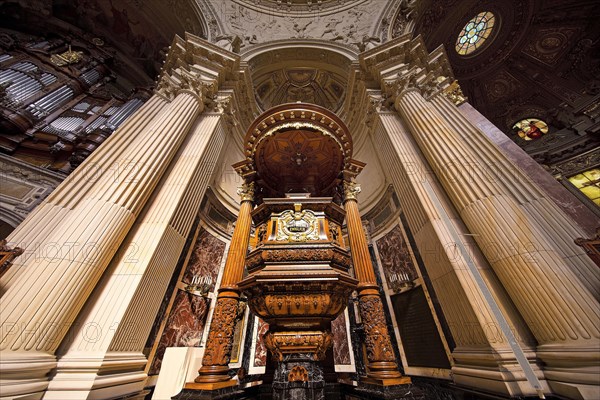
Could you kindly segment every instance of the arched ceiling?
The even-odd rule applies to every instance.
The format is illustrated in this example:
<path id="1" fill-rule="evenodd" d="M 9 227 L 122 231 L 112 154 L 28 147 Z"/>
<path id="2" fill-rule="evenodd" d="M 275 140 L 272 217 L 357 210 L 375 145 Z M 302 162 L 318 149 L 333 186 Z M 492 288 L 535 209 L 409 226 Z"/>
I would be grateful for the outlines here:
<path id="1" fill-rule="evenodd" d="M 429 50 L 444 44 L 455 74 L 471 104 L 543 164 L 566 159 L 577 152 L 593 147 L 600 128 L 587 125 L 580 130 L 566 129 L 570 125 L 586 118 L 581 104 L 600 93 L 600 24 L 596 23 L 600 15 L 596 0 L 329 0 L 80 0 L 6 0 L 0 4 L 0 17 L 7 28 L 18 27 L 39 35 L 60 31 L 74 37 L 80 34 L 86 41 L 115 51 L 114 72 L 127 78 L 132 86 L 150 85 L 156 77 L 173 36 L 187 31 L 240 54 L 248 64 L 258 104 L 263 110 L 280 103 L 300 101 L 316 103 L 336 112 L 347 95 L 348 73 L 355 55 L 408 31 L 422 35 Z M 498 18 L 498 28 L 487 45 L 468 57 L 460 57 L 453 51 L 456 38 L 466 21 L 482 10 L 494 11 Z M 550 133 L 541 140 L 524 143 L 511 131 L 511 124 L 522 117 L 538 117 L 550 123 Z"/>
<path id="2" fill-rule="evenodd" d="M 345 98 L 350 64 L 350 60 L 345 56 L 323 49 L 300 46 L 296 48 L 279 49 L 262 53 L 252 58 L 248 62 L 252 76 L 257 103 L 261 109 L 265 110 L 279 104 L 297 102 L 314 103 L 335 112 L 339 110 Z"/>

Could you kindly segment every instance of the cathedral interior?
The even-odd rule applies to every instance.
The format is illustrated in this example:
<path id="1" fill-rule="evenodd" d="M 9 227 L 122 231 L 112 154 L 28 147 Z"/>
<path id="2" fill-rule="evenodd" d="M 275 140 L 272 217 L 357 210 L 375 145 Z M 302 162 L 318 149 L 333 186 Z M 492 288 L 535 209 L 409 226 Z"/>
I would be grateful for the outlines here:
<path id="1" fill-rule="evenodd" d="M 191 399 L 357 400 L 376 399 L 600 399 L 600 4 L 592 0 L 7 0 L 0 2 L 0 400 Z"/>

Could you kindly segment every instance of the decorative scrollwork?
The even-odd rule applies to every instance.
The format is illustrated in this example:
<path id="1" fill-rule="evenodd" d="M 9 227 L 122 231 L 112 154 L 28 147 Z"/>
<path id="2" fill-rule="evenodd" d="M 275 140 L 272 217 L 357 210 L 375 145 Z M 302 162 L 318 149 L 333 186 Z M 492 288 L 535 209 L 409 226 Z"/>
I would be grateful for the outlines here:
<path id="1" fill-rule="evenodd" d="M 219 298 L 216 304 L 211 324 L 209 336 L 206 344 L 206 348 L 202 362 L 204 366 L 226 366 L 229 364 L 233 342 L 235 322 L 238 317 L 238 300 L 231 298 Z"/>
<path id="2" fill-rule="evenodd" d="M 360 298 L 359 305 L 361 316 L 365 330 L 365 342 L 367 350 L 367 357 L 370 362 L 383 361 L 389 361 L 394 362 L 395 358 L 388 330 L 382 303 L 380 297 L 375 295 L 365 296 Z"/>

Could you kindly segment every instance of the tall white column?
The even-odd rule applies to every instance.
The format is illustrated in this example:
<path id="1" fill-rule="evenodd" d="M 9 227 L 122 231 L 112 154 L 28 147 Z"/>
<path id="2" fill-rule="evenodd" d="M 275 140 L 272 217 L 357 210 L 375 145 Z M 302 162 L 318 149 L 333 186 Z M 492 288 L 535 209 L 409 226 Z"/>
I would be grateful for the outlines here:
<path id="1" fill-rule="evenodd" d="M 93 160 L 102 171 L 97 178 L 91 180 L 74 177 L 63 182 L 41 207 L 51 209 L 49 221 L 43 211 L 37 211 L 23 222 L 9 241 L 18 243 L 21 235 L 47 253 L 40 257 L 34 254 L 19 260 L 17 269 L 2 283 L 5 291 L 0 301 L 1 314 L 0 363 L 2 397 L 7 397 L 39 392 L 45 389 L 47 382 L 46 374 L 56 365 L 54 353 L 107 266 L 159 181 L 203 105 L 197 96 L 183 91 L 140 130 L 135 130 L 138 125 L 134 122 L 115 132 L 116 138 L 99 147 Z M 154 107 L 144 107 L 137 119 L 147 117 Z M 117 140 L 123 136 L 134 136 L 129 140 Z M 110 168 L 117 168 L 116 179 Z M 162 101 L 152 99 L 152 106 Z M 91 161 L 79 167 L 90 166 Z M 117 155 L 110 154 L 115 148 Z M 55 248 L 60 250 L 50 254 Z"/>
<path id="2" fill-rule="evenodd" d="M 538 342 L 537 354 L 547 364 L 545 375 L 554 390 L 568 386 L 585 397 L 592 393 L 598 393 L 597 367 L 600 363 L 600 306 L 593 292 L 599 287 L 597 269 L 594 274 L 592 261 L 581 256 L 574 248 L 567 245 L 573 228 L 561 225 L 565 220 L 564 215 L 547 201 L 531 181 L 513 169 L 510 177 L 504 175 L 502 168 L 491 175 L 486 174 L 486 166 L 505 163 L 505 156 L 478 131 L 468 124 L 449 122 L 455 115 L 444 100 L 434 98 L 429 102 L 414 88 L 400 92 L 394 104 L 405 121 L 421 150 L 435 171 L 441 183 L 465 224 L 469 228 L 482 251 Z"/>
<path id="3" fill-rule="evenodd" d="M 452 353 L 453 360 L 452 375 L 455 383 L 511 395 L 535 395 L 535 391 L 527 382 L 508 344 L 502 334 L 490 308 L 467 266 L 467 261 L 457 249 L 451 232 L 456 232 L 460 235 L 474 262 L 514 331 L 519 343 L 529 358 L 534 359 L 534 340 L 487 261 L 474 242 L 469 231 L 460 218 L 407 128 L 395 112 L 383 111 L 374 116 L 372 139 L 383 164 L 387 166 L 387 177 L 393 184 L 399 196 L 402 208 L 435 291 L 456 346 Z M 426 186 L 431 188 L 444 210 L 439 210 L 435 205 Z M 445 211 L 451 224 L 447 225 L 441 215 Z M 543 379 L 543 374 L 535 367 L 538 379 Z"/>
<path id="4" fill-rule="evenodd" d="M 87 367 L 93 369 L 103 357 L 102 368 L 130 363 L 127 368 L 137 368 L 141 362 L 138 349 L 148 323 L 143 317 L 145 311 L 139 302 L 147 299 L 145 290 L 159 289 L 163 273 L 161 257 L 173 257 L 192 221 L 201 197 L 201 180 L 207 177 L 196 168 L 179 175 L 164 175 L 168 168 L 182 168 L 181 164 L 172 163 L 197 116 L 203 111 L 205 102 L 214 106 L 219 85 L 235 75 L 239 69 L 239 57 L 187 33 L 184 38 L 175 37 L 164 65 L 155 96 L 126 122 L 38 207 L 10 237 L 11 243 L 23 246 L 28 253 L 18 259 L 11 271 L 2 278 L 0 289 L 3 293 L 0 303 L 0 396 L 11 398 L 27 395 L 29 399 L 41 398 L 48 384 L 47 374 L 56 367 L 56 351 L 61 341 L 65 352 L 90 349 L 85 358 L 97 350 Z M 68 331 L 75 335 L 86 327 L 73 327 L 74 320 L 87 321 L 87 312 L 97 313 L 97 322 L 120 321 L 121 325 L 111 326 L 97 349 L 88 342 L 79 344 L 75 336 L 64 339 Z M 128 305 L 118 310 L 105 304 L 94 308 L 105 289 L 115 295 L 108 303 L 132 296 Z M 112 271 L 118 273 L 96 290 L 98 296 L 88 302 L 88 308 L 80 315 L 82 308 L 115 255 Z M 194 164 L 199 153 L 186 153 L 182 150 L 181 161 L 202 169 L 208 165 Z M 218 144 L 200 134 L 197 143 L 200 148 L 217 150 Z M 203 133 L 214 132 L 217 122 L 202 122 Z M 139 335 L 132 343 L 123 346 L 123 337 L 134 331 Z M 149 244 L 143 254 L 132 255 L 131 246 L 140 246 Z M 139 332 L 127 324 L 133 321 L 144 321 Z M 138 262 L 132 265 L 130 256 L 147 261 L 148 269 Z M 122 352 L 113 359 L 106 356 L 107 345 L 110 351 Z M 157 186 L 163 177 L 171 190 Z M 177 180 L 194 170 L 190 181 Z M 137 218 L 142 214 L 149 217 L 133 227 Z M 243 82 L 228 85 L 233 88 L 244 86 Z M 125 354 L 130 345 L 136 355 Z M 139 290 L 131 287 L 140 279 Z M 88 326 L 87 339 L 93 333 Z M 110 379 L 101 384 L 111 386 Z M 128 234 L 128 245 L 122 244 Z"/>
<path id="5" fill-rule="evenodd" d="M 123 242 L 118 253 L 113 259 L 99 285 L 92 295 L 57 354 L 59 358 L 56 375 L 52 379 L 43 399 L 81 399 L 122 396 L 142 391 L 147 377 L 143 370 L 147 360 L 143 353 L 146 341 L 175 267 L 182 251 L 226 138 L 221 114 L 204 114 L 198 119 L 142 213 Z"/>

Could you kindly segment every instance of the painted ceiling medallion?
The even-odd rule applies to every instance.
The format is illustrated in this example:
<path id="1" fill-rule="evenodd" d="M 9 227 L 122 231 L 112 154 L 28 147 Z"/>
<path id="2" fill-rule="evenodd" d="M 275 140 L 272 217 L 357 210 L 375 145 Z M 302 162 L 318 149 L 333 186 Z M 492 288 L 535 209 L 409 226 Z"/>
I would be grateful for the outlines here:
<path id="1" fill-rule="evenodd" d="M 479 49 L 490 36 L 494 29 L 496 22 L 495 16 L 491 12 L 485 11 L 478 14 L 473 18 L 464 26 L 457 39 L 455 47 L 456 52 L 460 55 L 468 55 Z"/>

